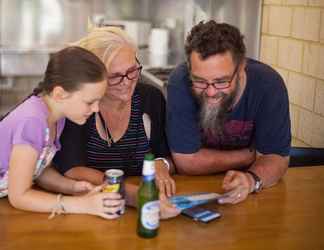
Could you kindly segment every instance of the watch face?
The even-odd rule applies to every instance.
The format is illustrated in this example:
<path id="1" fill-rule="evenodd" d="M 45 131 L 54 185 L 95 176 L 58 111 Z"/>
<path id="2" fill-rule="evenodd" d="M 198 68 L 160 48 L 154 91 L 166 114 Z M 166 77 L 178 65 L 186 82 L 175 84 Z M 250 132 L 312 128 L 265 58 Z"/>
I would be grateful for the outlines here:
<path id="1" fill-rule="evenodd" d="M 257 192 L 261 191 L 262 185 L 261 181 L 256 181 L 255 186 L 255 190 L 253 191 Z"/>
<path id="2" fill-rule="evenodd" d="M 249 171 L 245 171 L 248 173 L 252 176 L 255 182 L 255 184 L 253 192 L 259 192 L 262 188 L 262 181 L 254 172 L 247 170 Z"/>

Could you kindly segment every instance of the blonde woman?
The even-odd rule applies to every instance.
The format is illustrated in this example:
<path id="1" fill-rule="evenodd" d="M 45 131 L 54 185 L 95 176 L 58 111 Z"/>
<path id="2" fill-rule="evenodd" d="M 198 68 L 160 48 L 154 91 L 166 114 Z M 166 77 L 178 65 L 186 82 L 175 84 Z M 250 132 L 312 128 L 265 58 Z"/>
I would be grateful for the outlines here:
<path id="1" fill-rule="evenodd" d="M 162 215 L 167 218 L 177 215 L 178 211 L 167 202 L 165 198 L 175 193 L 175 182 L 170 176 L 173 168 L 169 157 L 170 153 L 167 145 L 165 131 L 165 101 L 161 92 L 157 88 L 139 82 L 140 74 L 142 67 L 136 56 L 137 50 L 136 46 L 126 33 L 119 28 L 111 27 L 95 28 L 85 37 L 72 45 L 87 49 L 97 55 L 104 63 L 108 73 L 107 90 L 99 106 L 99 112 L 91 116 L 85 125 L 81 126 L 71 123 L 67 123 L 62 136 L 62 149 L 54 161 L 59 171 L 66 176 L 76 180 L 85 180 L 95 184 L 102 183 L 105 169 L 122 169 L 126 175 L 141 175 L 142 166 L 145 153 L 151 152 L 157 157 L 156 164 L 156 181 L 160 190 L 162 205 L 165 209 Z M 126 186 L 126 201 L 128 205 L 135 206 L 137 186 Z"/>

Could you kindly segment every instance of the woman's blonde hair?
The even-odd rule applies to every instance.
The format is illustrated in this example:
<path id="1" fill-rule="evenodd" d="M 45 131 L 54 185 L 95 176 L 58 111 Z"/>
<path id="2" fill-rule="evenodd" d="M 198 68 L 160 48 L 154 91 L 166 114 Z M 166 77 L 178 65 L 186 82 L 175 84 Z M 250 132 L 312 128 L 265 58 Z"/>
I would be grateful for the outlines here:
<path id="1" fill-rule="evenodd" d="M 137 47 L 133 40 L 129 36 L 126 32 L 121 29 L 117 27 L 88 27 L 89 32 L 86 36 L 75 42 L 70 45 L 74 46 L 78 46 L 90 51 L 96 55 L 104 62 L 107 67 L 114 57 L 119 51 L 122 47 L 130 47 L 134 49 L 135 53 L 137 52 Z"/>

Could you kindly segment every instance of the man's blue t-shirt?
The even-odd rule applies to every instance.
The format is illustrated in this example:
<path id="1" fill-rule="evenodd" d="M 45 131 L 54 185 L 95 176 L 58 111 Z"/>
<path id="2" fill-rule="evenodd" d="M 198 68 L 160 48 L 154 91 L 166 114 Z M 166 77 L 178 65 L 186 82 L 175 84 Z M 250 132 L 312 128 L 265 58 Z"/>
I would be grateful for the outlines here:
<path id="1" fill-rule="evenodd" d="M 239 149 L 249 147 L 255 148 L 259 152 L 263 154 L 278 154 L 284 156 L 289 154 L 291 139 L 289 105 L 287 90 L 283 81 L 279 74 L 269 66 L 254 60 L 248 59 L 246 68 L 247 82 L 243 93 L 239 101 L 228 115 L 224 128 L 225 132 L 223 136 L 211 135 L 204 135 L 199 125 L 199 106 L 191 92 L 189 72 L 187 67 L 184 63 L 178 66 L 171 74 L 169 78 L 168 91 L 167 114 L 167 132 L 169 145 L 172 151 L 178 153 L 193 154 L 203 147 L 224 150 Z"/>

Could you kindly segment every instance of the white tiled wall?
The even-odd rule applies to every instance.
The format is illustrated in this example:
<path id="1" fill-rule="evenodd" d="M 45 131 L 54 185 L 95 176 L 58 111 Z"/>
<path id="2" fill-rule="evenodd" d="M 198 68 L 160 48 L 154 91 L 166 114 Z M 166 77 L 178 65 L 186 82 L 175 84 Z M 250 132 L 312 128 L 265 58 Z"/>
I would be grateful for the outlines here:
<path id="1" fill-rule="evenodd" d="M 312 6 L 319 6 L 324 7 L 324 0 L 309 0 L 309 5 Z"/>
<path id="2" fill-rule="evenodd" d="M 294 8 L 293 14 L 292 25 L 292 37 L 299 39 L 314 41 L 319 41 L 320 19 L 320 9 L 311 8 L 297 7 L 298 8 Z"/>
<path id="3" fill-rule="evenodd" d="M 313 111 L 314 106 L 315 94 L 315 79 L 301 74 L 299 73 L 290 72 L 289 74 L 288 83 L 288 90 L 290 99 L 290 103 L 297 105 L 306 109 L 310 111 Z"/>
<path id="4" fill-rule="evenodd" d="M 269 33 L 274 34 L 272 35 L 288 36 L 290 31 L 291 23 L 292 9 L 288 7 L 276 6 L 270 6 L 269 11 L 269 21 L 268 19 L 269 25 Z"/>
<path id="5" fill-rule="evenodd" d="M 324 147 L 324 0 L 264 0 L 263 5 L 261 47 L 260 60 L 271 65 L 278 71 L 285 81 L 288 90 L 290 101 L 290 108 L 292 125 L 293 145 L 306 146 Z"/>
<path id="6" fill-rule="evenodd" d="M 290 39 L 283 38 L 279 38 L 278 53 L 278 66 L 298 72 L 301 71 L 302 66 L 303 44 L 301 41 Z"/>
<path id="7" fill-rule="evenodd" d="M 303 73 L 307 74 L 311 76 L 316 77 L 320 75 L 321 68 L 319 64 L 320 62 L 320 54 L 321 48 L 320 44 L 314 43 L 306 43 L 304 49 L 304 54 L 303 69 Z"/>
<path id="8" fill-rule="evenodd" d="M 320 32 L 320 41 L 323 45 L 324 41 L 324 11 L 322 11 L 321 16 Z"/>
<path id="9" fill-rule="evenodd" d="M 283 0 L 283 2 L 282 0 L 283 4 L 292 5 L 307 5 L 308 1 L 309 0 Z"/>
<path id="10" fill-rule="evenodd" d="M 278 45 L 278 39 L 277 37 L 269 36 L 263 36 L 261 39 L 261 59 L 262 57 L 264 61 L 266 61 L 271 64 L 275 64 L 277 63 Z"/>
<path id="11" fill-rule="evenodd" d="M 316 84 L 315 102 L 315 109 L 314 111 L 324 117 L 324 104 L 323 106 L 324 98 L 324 81 L 318 80 Z"/>
<path id="12" fill-rule="evenodd" d="M 267 4 L 281 4 L 282 0 L 264 0 L 264 3 Z"/>

